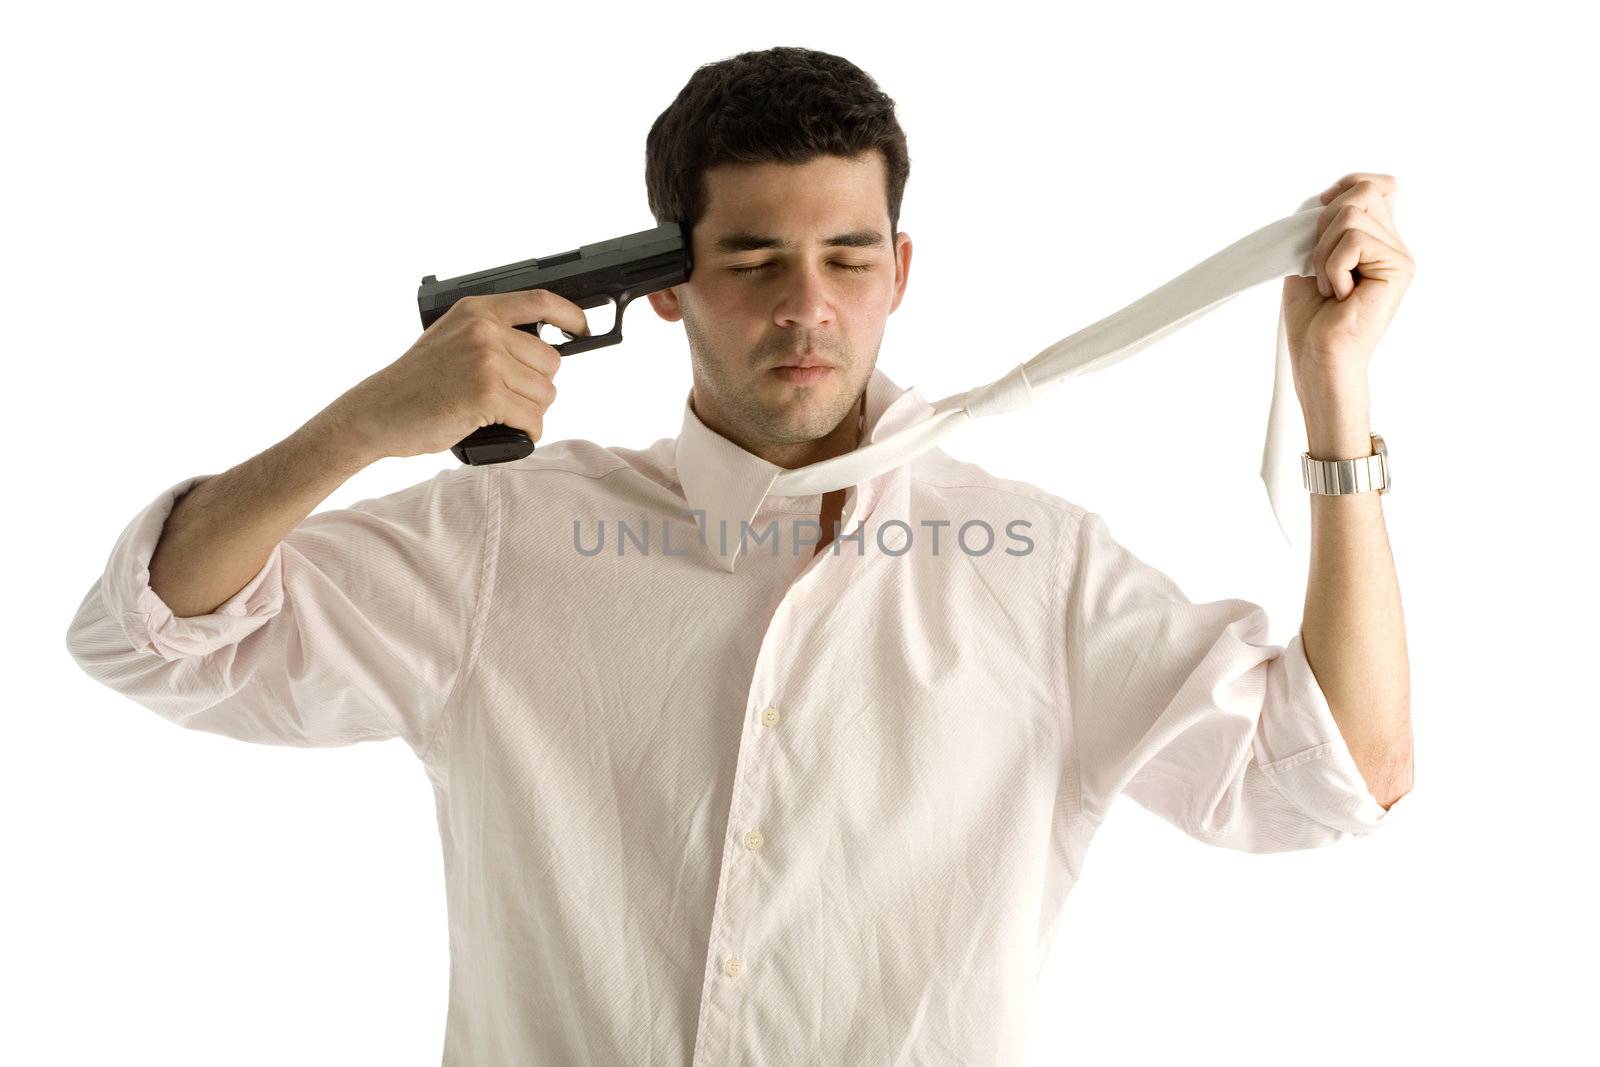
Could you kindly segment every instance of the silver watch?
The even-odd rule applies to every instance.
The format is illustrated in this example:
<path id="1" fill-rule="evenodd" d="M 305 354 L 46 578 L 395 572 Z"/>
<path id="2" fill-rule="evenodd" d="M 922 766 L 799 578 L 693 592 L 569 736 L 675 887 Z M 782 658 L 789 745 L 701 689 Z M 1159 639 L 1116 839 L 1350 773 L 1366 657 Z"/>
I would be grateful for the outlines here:
<path id="1" fill-rule="evenodd" d="M 1381 494 L 1388 491 L 1392 483 L 1390 466 L 1386 446 L 1382 436 L 1369 432 L 1374 451 L 1370 456 L 1337 460 L 1312 460 L 1309 451 L 1300 454 L 1304 485 L 1310 492 L 1323 495 L 1340 495 L 1377 490 Z"/>

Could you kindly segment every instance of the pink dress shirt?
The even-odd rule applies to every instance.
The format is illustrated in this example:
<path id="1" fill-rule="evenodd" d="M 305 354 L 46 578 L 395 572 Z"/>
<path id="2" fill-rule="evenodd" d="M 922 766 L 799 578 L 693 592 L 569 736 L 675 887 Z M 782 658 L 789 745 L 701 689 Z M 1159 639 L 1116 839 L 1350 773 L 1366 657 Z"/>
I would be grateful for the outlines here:
<path id="1" fill-rule="evenodd" d="M 1256 853 L 1326 846 L 1393 821 L 1367 790 L 1295 636 L 1285 648 L 1268 644 L 1265 610 L 1239 598 L 1193 605 L 1170 579 L 1117 544 L 1098 514 L 932 449 L 847 491 L 840 538 L 813 555 L 822 496 L 769 496 L 779 470 L 701 424 L 685 400 L 681 434 L 637 450 L 562 439 L 510 464 L 452 467 L 394 494 L 311 515 L 273 550 L 259 574 L 212 614 L 177 619 L 148 585 L 148 562 L 176 498 L 209 475 L 172 485 L 128 524 L 68 629 L 68 650 L 87 675 L 178 725 L 258 743 L 328 747 L 400 737 L 416 753 L 434 789 L 446 876 L 451 965 L 444 1065 L 1022 1062 L 1034 985 L 1096 829 L 1122 794 L 1204 843 Z M 874 370 L 863 421 L 867 441 L 927 417 L 931 405 Z"/>

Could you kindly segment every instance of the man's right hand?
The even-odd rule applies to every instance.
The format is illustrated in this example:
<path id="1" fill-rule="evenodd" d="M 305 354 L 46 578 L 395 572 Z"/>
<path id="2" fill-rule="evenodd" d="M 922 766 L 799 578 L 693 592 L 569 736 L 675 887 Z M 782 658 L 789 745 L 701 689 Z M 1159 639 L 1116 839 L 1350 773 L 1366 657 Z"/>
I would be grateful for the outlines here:
<path id="1" fill-rule="evenodd" d="M 355 435 L 372 458 L 405 457 L 444 451 L 485 425 L 500 423 L 525 431 L 535 442 L 542 436 L 543 416 L 557 395 L 553 380 L 563 359 L 551 344 L 515 326 L 535 322 L 551 323 L 575 337 L 590 334 L 582 307 L 548 290 L 526 290 L 510 293 L 469 296 L 457 300 L 397 361 L 352 387 L 321 414 L 341 433 Z"/>

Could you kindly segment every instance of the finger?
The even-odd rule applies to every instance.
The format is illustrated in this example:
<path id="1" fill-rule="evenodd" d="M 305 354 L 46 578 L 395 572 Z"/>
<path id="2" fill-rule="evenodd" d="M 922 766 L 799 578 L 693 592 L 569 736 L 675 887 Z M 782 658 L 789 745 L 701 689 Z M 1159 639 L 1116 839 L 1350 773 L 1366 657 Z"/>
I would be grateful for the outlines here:
<path id="1" fill-rule="evenodd" d="M 523 399 L 544 408 L 548 408 L 553 402 L 557 391 L 550 377 L 515 359 L 511 359 L 506 366 L 503 380 L 506 387 Z"/>
<path id="2" fill-rule="evenodd" d="M 1340 300 L 1346 299 L 1356 286 L 1352 271 L 1359 269 L 1363 280 L 1386 281 L 1404 280 L 1409 271 L 1410 257 L 1369 232 L 1355 228 L 1344 230 L 1326 259 L 1326 270 L 1335 295 Z"/>
<path id="3" fill-rule="evenodd" d="M 1394 201 L 1397 188 L 1397 181 L 1392 175 L 1369 172 L 1353 172 L 1340 178 L 1319 196 L 1325 203 L 1360 181 L 1373 181 L 1379 188 L 1387 200 Z"/>
<path id="4" fill-rule="evenodd" d="M 1323 209 L 1331 220 L 1346 203 L 1354 203 L 1362 208 L 1363 218 L 1370 219 L 1376 229 L 1376 235 L 1410 256 L 1411 251 L 1400 238 L 1400 231 L 1395 227 L 1394 216 L 1390 216 L 1388 199 L 1369 191 L 1374 188 L 1370 182 L 1358 182 Z M 1365 195 L 1360 194 L 1359 190 L 1368 190 Z M 1335 223 L 1332 229 L 1338 229 Z"/>
<path id="5" fill-rule="evenodd" d="M 1319 235 L 1330 225 L 1341 209 L 1348 205 L 1353 205 L 1379 221 L 1389 233 L 1392 239 L 1397 242 L 1396 228 L 1393 223 L 1390 203 L 1376 182 L 1361 181 L 1334 197 L 1320 213 L 1317 222 L 1317 231 Z"/>
<path id="6" fill-rule="evenodd" d="M 509 354 L 522 364 L 549 377 L 553 378 L 562 366 L 562 355 L 550 343 L 523 330 L 512 327 L 503 327 L 501 331 L 503 344 Z"/>
<path id="7" fill-rule="evenodd" d="M 1379 221 L 1353 204 L 1346 204 L 1337 211 L 1333 224 L 1323 231 L 1314 248 L 1311 260 L 1319 292 L 1325 297 L 1334 295 L 1326 261 L 1331 251 L 1349 230 L 1359 230 L 1372 235 L 1390 246 L 1409 253 Z"/>
<path id="8" fill-rule="evenodd" d="M 510 326 L 515 326 L 539 322 L 549 322 L 573 336 L 588 336 L 590 332 L 583 309 L 572 301 L 548 290 L 534 289 L 494 294 L 482 294 L 462 298 L 461 303 L 470 301 L 473 312 Z"/>

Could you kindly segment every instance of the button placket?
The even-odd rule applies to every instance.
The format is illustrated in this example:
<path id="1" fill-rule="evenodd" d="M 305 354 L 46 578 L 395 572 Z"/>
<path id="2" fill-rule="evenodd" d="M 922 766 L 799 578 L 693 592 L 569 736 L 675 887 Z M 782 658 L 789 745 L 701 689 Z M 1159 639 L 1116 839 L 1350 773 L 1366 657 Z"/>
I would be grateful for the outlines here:
<path id="1" fill-rule="evenodd" d="M 718 1047 L 731 1036 L 724 1030 L 736 992 L 730 980 L 742 976 L 747 961 L 738 953 L 741 938 L 749 928 L 747 917 L 760 903 L 754 891 L 760 869 L 752 866 L 759 857 L 725 855 L 724 884 L 720 889 L 714 915 L 714 936 L 720 943 L 720 970 L 726 985 L 709 976 L 702 998 L 701 1025 L 705 1028 L 696 1044 L 695 1064 L 712 1063 Z M 733 820 L 757 814 L 761 806 L 758 800 L 766 786 L 770 765 L 760 750 L 741 743 L 731 814 Z M 754 685 L 774 693 L 781 685 L 781 679 L 770 676 L 773 656 L 782 657 L 784 619 L 773 619 L 757 657 Z M 742 832 L 735 829 L 739 823 L 732 821 L 730 837 L 739 841 L 748 853 L 763 849 L 767 840 L 761 829 L 747 824 Z M 779 602 L 788 608 L 799 600 L 800 586 L 824 560 L 816 555 L 808 560 Z M 758 704 L 757 723 L 769 729 L 779 724 L 783 717 L 775 703 Z M 745 735 L 752 743 L 755 735 Z"/>

